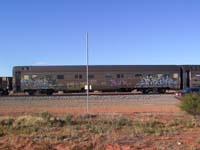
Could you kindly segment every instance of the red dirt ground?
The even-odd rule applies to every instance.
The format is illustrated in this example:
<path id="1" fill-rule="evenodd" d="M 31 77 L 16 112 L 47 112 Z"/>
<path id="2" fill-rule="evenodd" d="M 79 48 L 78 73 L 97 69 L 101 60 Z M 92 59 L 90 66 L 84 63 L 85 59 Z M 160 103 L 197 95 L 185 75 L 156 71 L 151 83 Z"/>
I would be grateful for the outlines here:
<path id="1" fill-rule="evenodd" d="M 166 123 L 174 118 L 180 117 L 184 117 L 185 114 L 178 108 L 179 101 L 175 99 L 173 95 L 163 96 L 138 97 L 131 99 L 120 99 L 116 100 L 108 99 L 94 100 L 90 98 L 89 105 L 89 113 L 109 113 L 120 113 L 125 114 L 131 118 L 139 119 L 143 121 L 147 121 L 151 119 L 158 120 Z M 107 143 L 104 149 L 107 150 L 148 150 L 155 150 L 159 149 L 163 150 L 167 149 L 172 150 L 180 150 L 185 149 L 192 150 L 196 150 L 200 149 L 200 129 L 197 130 L 189 129 L 174 136 L 146 135 L 144 135 L 135 139 L 125 139 L 116 143 Z M 16 99 L 0 100 L 0 115 L 7 116 L 18 116 L 24 114 L 35 114 L 47 111 L 56 115 L 64 115 L 68 113 L 77 114 L 81 114 L 86 113 L 86 102 L 84 98 L 82 99 L 52 100 L 22 100 L 20 98 Z M 0 148 L 1 150 L 3 145 L 11 139 L 15 147 L 12 149 L 22 150 L 20 149 L 29 150 L 40 150 L 40 145 L 35 145 L 32 139 L 22 139 L 7 136 L 0 140 Z M 59 144 L 53 146 L 55 147 L 50 149 L 61 150 L 70 150 L 69 145 Z M 84 150 L 84 145 L 80 148 Z M 48 150 L 49 148 L 42 148 Z"/>

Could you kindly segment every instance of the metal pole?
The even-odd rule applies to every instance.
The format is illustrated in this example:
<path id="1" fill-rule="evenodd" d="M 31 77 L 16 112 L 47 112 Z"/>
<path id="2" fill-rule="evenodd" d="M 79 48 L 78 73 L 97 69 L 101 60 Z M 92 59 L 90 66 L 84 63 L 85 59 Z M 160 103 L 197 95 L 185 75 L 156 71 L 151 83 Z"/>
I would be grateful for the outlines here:
<path id="1" fill-rule="evenodd" d="M 89 111 L 89 107 L 88 103 L 89 99 L 89 86 L 88 73 L 89 72 L 88 69 L 88 61 L 89 63 L 88 58 L 88 32 L 86 32 L 86 71 L 87 85 L 87 90 L 86 88 L 87 96 L 87 102 L 86 100 L 87 104 L 87 114 Z"/>

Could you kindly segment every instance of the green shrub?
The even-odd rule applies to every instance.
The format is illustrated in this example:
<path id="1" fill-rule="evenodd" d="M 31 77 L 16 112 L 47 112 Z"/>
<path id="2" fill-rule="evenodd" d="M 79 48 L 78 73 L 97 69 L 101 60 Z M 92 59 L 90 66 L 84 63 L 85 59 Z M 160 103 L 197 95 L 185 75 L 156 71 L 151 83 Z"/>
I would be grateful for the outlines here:
<path id="1" fill-rule="evenodd" d="M 175 126 L 175 127 L 186 124 L 183 122 L 183 120 L 177 118 L 175 119 L 170 122 L 169 123 L 170 128 L 171 127 Z"/>
<path id="2" fill-rule="evenodd" d="M 1 118 L 0 120 L 0 124 L 1 126 L 5 126 L 9 127 L 13 125 L 14 121 L 14 119 L 9 117 L 7 118 Z"/>
<path id="3" fill-rule="evenodd" d="M 127 126 L 131 126 L 132 125 L 132 121 L 126 118 L 122 117 L 120 118 L 118 118 L 118 119 L 114 121 L 115 126 L 118 127 Z"/>
<path id="4" fill-rule="evenodd" d="M 64 120 L 63 120 L 58 117 L 51 117 L 49 121 L 49 122 L 51 125 L 51 127 L 60 127 L 64 126 L 65 122 Z"/>
<path id="5" fill-rule="evenodd" d="M 45 120 L 51 120 L 49 119 L 53 117 L 53 115 L 48 112 L 43 112 L 39 115 Z"/>
<path id="6" fill-rule="evenodd" d="M 180 107 L 182 110 L 192 115 L 200 115 L 200 95 L 198 94 L 189 94 L 185 95 L 183 98 L 182 96 Z"/>
<path id="7" fill-rule="evenodd" d="M 0 137 L 4 136 L 4 131 L 1 127 L 0 130 Z"/>
<path id="8" fill-rule="evenodd" d="M 73 115 L 71 114 L 67 114 L 64 118 L 65 123 L 67 124 L 71 124 L 72 123 Z"/>
<path id="9" fill-rule="evenodd" d="M 87 124 L 86 127 L 90 133 L 99 134 L 100 135 L 104 133 L 104 131 L 103 127 L 98 125 L 92 124 Z"/>
<path id="10" fill-rule="evenodd" d="M 31 127 L 38 126 L 44 122 L 43 120 L 44 119 L 40 117 L 26 116 L 21 116 L 17 118 L 14 123 L 14 127 L 18 128 Z"/>
<path id="11" fill-rule="evenodd" d="M 47 125 L 49 127 L 60 127 L 64 126 L 65 122 L 64 120 L 58 117 L 54 116 L 48 112 L 43 112 L 40 114 L 41 118 L 43 118 L 45 121 L 45 125 Z"/>
<path id="12" fill-rule="evenodd" d="M 165 125 L 161 122 L 154 120 L 146 122 L 136 121 L 134 123 L 134 127 L 136 131 L 137 129 L 139 133 L 160 133 L 164 131 L 165 129 Z"/>

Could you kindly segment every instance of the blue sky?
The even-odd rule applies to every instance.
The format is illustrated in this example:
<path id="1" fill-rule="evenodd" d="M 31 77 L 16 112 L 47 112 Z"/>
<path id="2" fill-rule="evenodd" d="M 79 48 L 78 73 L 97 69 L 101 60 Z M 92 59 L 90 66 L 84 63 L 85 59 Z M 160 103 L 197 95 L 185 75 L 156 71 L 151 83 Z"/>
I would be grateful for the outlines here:
<path id="1" fill-rule="evenodd" d="M 200 8 L 200 0 L 0 0 L 0 53 L 0 76 L 8 76 L 12 75 L 12 67 L 20 65 L 85 65 L 85 33 L 89 32 L 89 63 L 92 65 L 118 65 L 151 64 L 200 64 Z"/>

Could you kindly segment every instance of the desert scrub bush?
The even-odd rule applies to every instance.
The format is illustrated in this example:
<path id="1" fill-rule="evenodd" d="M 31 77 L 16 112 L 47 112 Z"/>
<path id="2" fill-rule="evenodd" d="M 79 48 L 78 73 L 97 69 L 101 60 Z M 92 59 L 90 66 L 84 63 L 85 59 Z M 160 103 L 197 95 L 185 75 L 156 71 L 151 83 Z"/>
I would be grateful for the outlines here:
<path id="1" fill-rule="evenodd" d="M 177 119 L 174 119 L 168 123 L 168 126 L 171 127 L 177 127 L 181 125 L 182 127 L 184 125 L 184 121 L 180 119 L 176 118 Z"/>
<path id="2" fill-rule="evenodd" d="M 65 123 L 68 125 L 72 124 L 73 123 L 72 118 L 73 120 L 73 115 L 71 114 L 66 114 L 64 118 Z"/>
<path id="3" fill-rule="evenodd" d="M 4 136 L 5 132 L 4 134 L 4 129 L 2 128 L 0 128 L 0 137 Z"/>
<path id="4" fill-rule="evenodd" d="M 58 117 L 52 117 L 46 122 L 49 127 L 61 127 L 65 125 L 65 121 Z"/>
<path id="5" fill-rule="evenodd" d="M 165 130 L 165 125 L 161 122 L 155 121 L 151 121 L 145 122 L 137 121 L 133 123 L 134 130 L 138 133 L 152 133 L 163 132 L 161 131 Z"/>
<path id="6" fill-rule="evenodd" d="M 185 126 L 188 128 L 194 128 L 199 127 L 199 123 L 196 119 L 192 119 L 192 120 L 185 123 Z"/>
<path id="7" fill-rule="evenodd" d="M 113 124 L 117 127 L 127 126 L 131 126 L 132 124 L 132 120 L 130 120 L 124 117 L 121 117 L 119 118 L 115 120 L 114 120 Z"/>
<path id="8" fill-rule="evenodd" d="M 13 125 L 14 121 L 14 119 L 9 117 L 5 117 L 7 118 L 1 118 L 0 121 L 0 125 L 6 127 L 11 127 Z"/>
<path id="9" fill-rule="evenodd" d="M 43 112 L 40 114 L 40 118 L 41 117 L 45 120 L 50 120 L 51 116 L 52 117 L 54 116 L 48 112 Z"/>
<path id="10" fill-rule="evenodd" d="M 92 133 L 99 135 L 101 135 L 106 132 L 106 129 L 102 126 L 99 124 L 87 124 L 86 127 L 89 132 Z"/>
<path id="11" fill-rule="evenodd" d="M 47 125 L 49 127 L 60 127 L 64 125 L 65 123 L 66 122 L 58 117 L 53 116 L 53 115 L 48 112 L 42 112 L 40 115 L 40 117 L 44 119 L 45 121 L 45 125 Z"/>
<path id="12" fill-rule="evenodd" d="M 14 123 L 14 127 L 18 128 L 31 127 L 36 126 L 40 126 L 43 122 L 44 124 L 44 122 L 43 118 L 39 117 L 27 116 L 21 116 L 17 118 L 16 119 Z"/>
<path id="13" fill-rule="evenodd" d="M 27 116 L 21 116 L 17 118 L 16 118 L 14 123 L 13 124 L 13 129 L 15 130 L 13 130 L 15 134 L 25 135 L 29 135 L 34 132 L 37 132 L 41 127 L 41 126 L 44 122 L 44 121 L 41 117 Z"/>
<path id="14" fill-rule="evenodd" d="M 200 115 L 200 94 L 195 94 L 195 93 L 193 94 L 188 94 L 183 97 L 182 97 L 180 106 L 178 107 L 182 108 L 180 109 L 190 114 L 195 116 Z"/>

